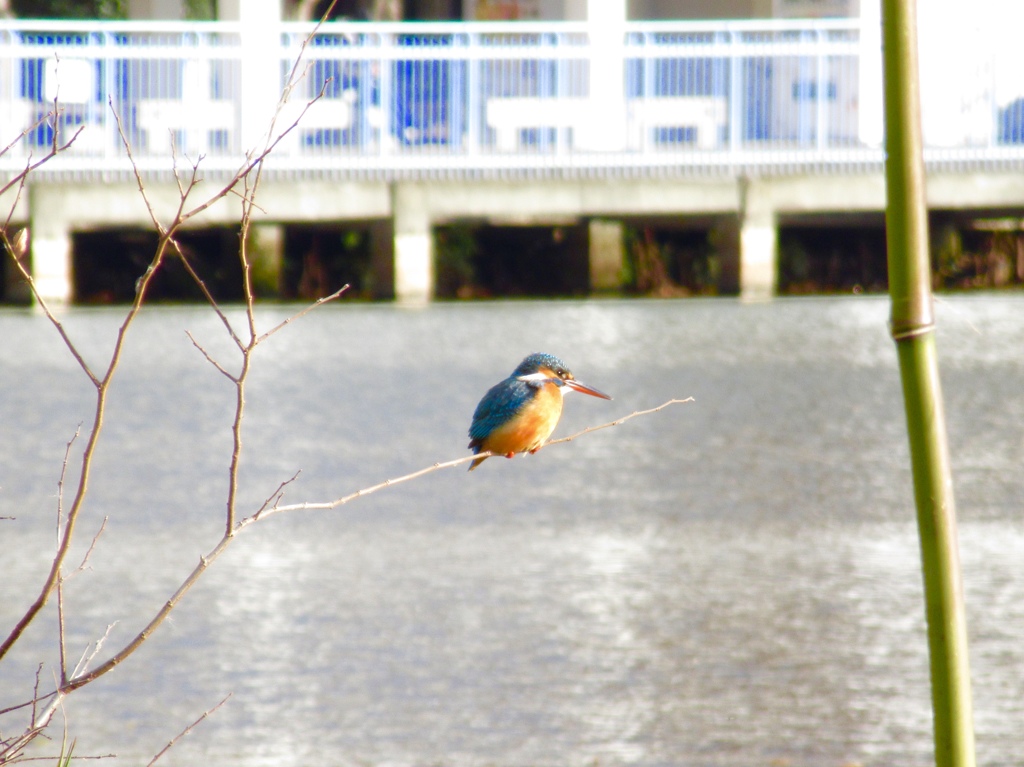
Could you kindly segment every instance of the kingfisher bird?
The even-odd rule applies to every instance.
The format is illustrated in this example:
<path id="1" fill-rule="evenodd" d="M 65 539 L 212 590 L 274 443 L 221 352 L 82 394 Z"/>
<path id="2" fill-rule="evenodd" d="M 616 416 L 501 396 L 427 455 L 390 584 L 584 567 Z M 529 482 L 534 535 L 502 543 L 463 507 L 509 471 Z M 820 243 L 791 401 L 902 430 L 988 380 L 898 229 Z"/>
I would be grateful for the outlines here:
<path id="1" fill-rule="evenodd" d="M 572 391 L 577 391 L 597 397 L 610 400 L 610 396 L 576 380 L 564 362 L 554 355 L 543 353 L 535 353 L 528 356 L 520 363 L 509 377 L 489 389 L 477 406 L 469 431 L 470 441 L 468 446 L 475 453 L 490 452 L 512 458 L 515 454 L 525 452 L 534 453 L 540 449 L 553 431 L 561 415 L 563 397 Z M 469 468 L 470 472 L 489 456 L 484 456 L 473 461 Z"/>

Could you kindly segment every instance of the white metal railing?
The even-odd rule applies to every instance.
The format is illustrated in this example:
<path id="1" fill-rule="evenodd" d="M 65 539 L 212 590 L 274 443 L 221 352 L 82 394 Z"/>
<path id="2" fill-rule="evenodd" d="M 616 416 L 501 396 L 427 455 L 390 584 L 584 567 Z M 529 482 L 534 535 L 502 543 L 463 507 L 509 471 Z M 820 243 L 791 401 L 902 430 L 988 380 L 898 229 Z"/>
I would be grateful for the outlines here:
<path id="1" fill-rule="evenodd" d="M 304 74 L 276 119 L 277 133 L 292 123 L 311 100 L 320 96 L 274 152 L 267 168 L 272 172 L 311 177 L 521 174 L 683 173 L 694 174 L 817 172 L 881 166 L 881 72 L 878 35 L 864 35 L 855 20 L 628 23 L 622 34 L 607 37 L 580 23 L 324 24 L 302 51 L 312 26 L 287 23 L 274 30 L 249 30 L 235 23 L 146 23 L 0 22 L 0 149 L 26 131 L 0 158 L 0 176 L 8 176 L 45 152 L 53 136 L 52 102 L 58 98 L 60 136 L 83 129 L 72 149 L 45 166 L 45 177 L 109 178 L 130 173 L 122 132 L 140 169 L 156 174 L 201 156 L 207 173 L 234 171 L 250 148 L 260 146 L 293 62 L 302 52 Z M 963 139 L 927 149 L 930 162 L 1024 166 L 1024 96 L 992 84 L 998 67 L 978 68 L 986 75 L 947 97 L 972 106 L 964 118 Z"/>

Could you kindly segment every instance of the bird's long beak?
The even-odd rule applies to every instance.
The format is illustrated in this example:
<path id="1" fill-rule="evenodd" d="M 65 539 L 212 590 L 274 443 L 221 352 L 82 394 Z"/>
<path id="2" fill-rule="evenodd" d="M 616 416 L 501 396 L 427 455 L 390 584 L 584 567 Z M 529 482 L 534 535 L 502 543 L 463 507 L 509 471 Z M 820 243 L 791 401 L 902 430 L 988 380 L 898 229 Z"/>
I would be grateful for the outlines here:
<path id="1" fill-rule="evenodd" d="M 612 397 L 577 380 L 564 380 L 563 384 L 573 390 L 596 397 L 611 400 Z"/>

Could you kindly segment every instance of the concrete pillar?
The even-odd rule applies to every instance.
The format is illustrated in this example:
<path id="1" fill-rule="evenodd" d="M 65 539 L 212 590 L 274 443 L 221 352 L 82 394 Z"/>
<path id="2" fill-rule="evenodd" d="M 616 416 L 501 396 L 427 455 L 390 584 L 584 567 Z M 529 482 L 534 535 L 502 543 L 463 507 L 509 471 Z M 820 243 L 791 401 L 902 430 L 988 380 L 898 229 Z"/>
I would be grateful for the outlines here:
<path id="1" fill-rule="evenodd" d="M 34 283 L 41 298 L 48 303 L 69 303 L 73 298 L 72 241 L 70 224 L 59 215 L 61 206 L 45 199 L 45 186 L 33 183 L 29 188 L 29 224 L 32 273 Z"/>
<path id="2" fill-rule="evenodd" d="M 434 267 L 432 225 L 426 201 L 426 190 L 419 185 L 395 183 L 392 188 L 394 233 L 394 283 L 396 301 L 407 303 L 425 303 L 434 297 Z"/>
<path id="3" fill-rule="evenodd" d="M 777 292 L 778 276 L 777 239 L 777 214 L 763 185 L 756 180 L 740 179 L 740 195 L 741 205 L 739 242 L 740 248 L 740 297 L 749 300 L 761 300 L 771 298 Z"/>
<path id="4" fill-rule="evenodd" d="M 260 223 L 252 225 L 249 230 L 249 236 L 247 244 L 247 253 L 252 269 L 252 278 L 254 289 L 257 295 L 263 297 L 280 295 L 282 287 L 282 280 L 285 251 L 285 227 L 279 224 Z"/>
<path id="5" fill-rule="evenodd" d="M 624 227 L 621 221 L 591 220 L 588 225 L 589 282 L 591 291 L 610 291 L 620 289 L 623 266 L 624 245 L 623 240 Z"/>
<path id="6" fill-rule="evenodd" d="M 740 297 L 749 300 L 762 300 L 770 298 L 775 294 L 777 287 L 777 230 L 775 221 L 773 216 L 771 219 L 744 219 L 740 235 L 741 252 L 740 275 Z"/>
<path id="7" fill-rule="evenodd" d="M 180 0 L 128 0 L 128 18 L 132 19 L 163 20 L 184 20 L 184 2 Z"/>

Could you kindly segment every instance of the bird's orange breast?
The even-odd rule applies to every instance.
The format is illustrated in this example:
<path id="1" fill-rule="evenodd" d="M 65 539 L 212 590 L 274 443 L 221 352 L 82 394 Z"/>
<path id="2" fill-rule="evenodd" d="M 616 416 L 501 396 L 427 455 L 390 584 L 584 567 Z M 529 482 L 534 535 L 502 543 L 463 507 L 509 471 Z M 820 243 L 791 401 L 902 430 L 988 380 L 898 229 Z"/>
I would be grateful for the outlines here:
<path id="1" fill-rule="evenodd" d="M 549 383 L 539 390 L 535 396 L 507 422 L 496 429 L 483 440 L 482 448 L 493 453 L 508 455 L 537 449 L 544 443 L 556 427 L 562 411 L 562 395 L 556 384 Z"/>

